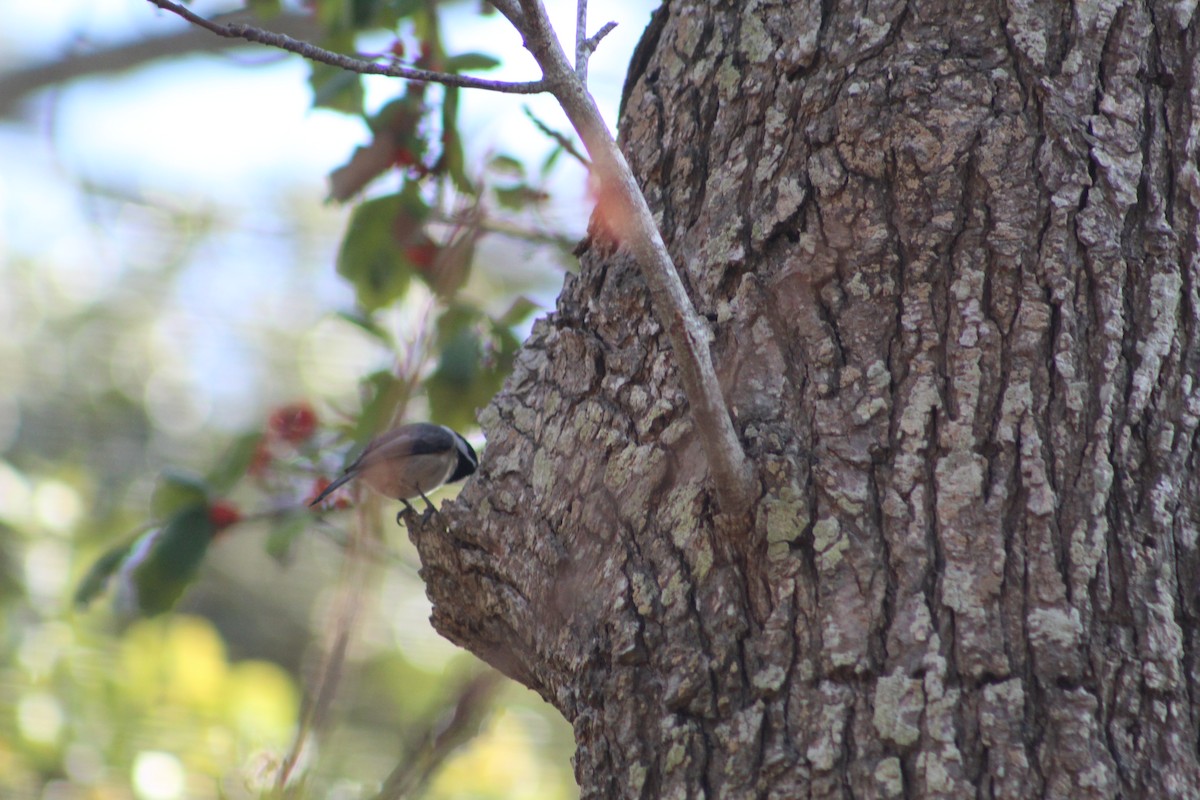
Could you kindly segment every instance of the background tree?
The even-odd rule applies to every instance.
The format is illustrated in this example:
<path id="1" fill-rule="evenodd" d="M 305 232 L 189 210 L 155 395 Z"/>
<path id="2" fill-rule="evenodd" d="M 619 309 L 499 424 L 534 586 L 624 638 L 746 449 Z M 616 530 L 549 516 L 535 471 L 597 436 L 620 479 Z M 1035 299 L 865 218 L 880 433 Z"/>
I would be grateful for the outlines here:
<path id="1" fill-rule="evenodd" d="M 754 460 L 762 491 L 747 513 L 717 513 L 703 451 L 643 278 L 614 232 L 595 219 L 580 271 L 517 355 L 514 374 L 481 417 L 488 444 L 481 470 L 446 516 L 414 530 L 438 629 L 549 699 L 575 727 L 577 775 L 585 797 L 1192 797 L 1199 791 L 1195 621 L 1200 489 L 1198 446 L 1198 52 L 1191 4 L 891 3 L 871 5 L 669 3 L 626 106 L 620 136 L 697 308 L 711 321 L 713 357 L 740 437 Z"/>

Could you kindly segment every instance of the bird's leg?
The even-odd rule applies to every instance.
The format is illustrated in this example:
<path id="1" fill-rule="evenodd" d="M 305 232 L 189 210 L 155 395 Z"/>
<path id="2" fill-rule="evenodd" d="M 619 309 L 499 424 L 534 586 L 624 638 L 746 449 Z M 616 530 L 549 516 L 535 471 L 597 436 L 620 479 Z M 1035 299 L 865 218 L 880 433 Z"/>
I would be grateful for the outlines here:
<path id="1" fill-rule="evenodd" d="M 414 509 L 410 503 L 404 498 L 399 498 L 404 507 L 401 511 L 397 512 L 396 519 L 397 525 L 403 525 L 402 520 L 402 516 L 406 513 L 413 513 Z"/>
<path id="2" fill-rule="evenodd" d="M 426 495 L 418 487 L 418 493 L 422 500 L 426 503 L 427 507 L 426 512 L 426 516 L 431 511 L 438 513 L 436 508 L 432 504 Z"/>

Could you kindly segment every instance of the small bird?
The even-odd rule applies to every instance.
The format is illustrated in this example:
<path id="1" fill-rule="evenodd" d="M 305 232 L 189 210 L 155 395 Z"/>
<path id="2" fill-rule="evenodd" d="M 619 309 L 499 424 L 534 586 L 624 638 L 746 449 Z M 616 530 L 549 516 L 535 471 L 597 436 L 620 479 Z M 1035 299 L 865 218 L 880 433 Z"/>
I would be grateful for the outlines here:
<path id="1" fill-rule="evenodd" d="M 461 480 L 474 473 L 478 466 L 478 456 L 470 444 L 458 433 L 448 427 L 429 423 L 415 423 L 400 426 L 371 440 L 362 453 L 345 471 L 343 475 L 328 485 L 309 505 L 314 507 L 335 490 L 354 478 L 361 478 L 369 488 L 388 498 L 400 500 L 408 511 L 413 511 L 408 499 L 421 497 L 430 509 L 432 506 L 425 494 L 445 484 Z"/>

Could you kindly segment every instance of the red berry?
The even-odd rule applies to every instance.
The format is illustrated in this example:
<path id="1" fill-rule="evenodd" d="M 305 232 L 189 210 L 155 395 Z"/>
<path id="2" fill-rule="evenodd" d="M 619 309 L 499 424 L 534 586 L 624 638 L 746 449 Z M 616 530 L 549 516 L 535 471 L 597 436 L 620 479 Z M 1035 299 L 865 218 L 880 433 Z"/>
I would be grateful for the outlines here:
<path id="1" fill-rule="evenodd" d="M 235 505 L 226 501 L 217 501 L 210 505 L 208 513 L 209 519 L 218 530 L 222 530 L 240 521 L 241 515 L 239 511 Z"/>
<path id="2" fill-rule="evenodd" d="M 394 153 L 393 161 L 396 166 L 402 168 L 408 167 L 417 163 L 417 158 L 408 148 L 400 146 L 396 149 Z"/>
<path id="3" fill-rule="evenodd" d="M 267 440 L 264 436 L 258 440 L 246 470 L 247 474 L 255 478 L 263 477 L 268 471 L 274 459 Z"/>
<path id="4" fill-rule="evenodd" d="M 419 269 L 423 271 L 427 270 L 432 266 L 436 259 L 440 248 L 432 242 L 423 242 L 408 246 L 404 252 L 407 259 Z"/>
<path id="5" fill-rule="evenodd" d="M 307 440 L 315 431 L 317 424 L 317 416 L 311 405 L 305 402 L 297 402 L 276 409 L 269 417 L 268 428 L 272 435 L 284 441 L 294 444 L 298 444 Z"/>

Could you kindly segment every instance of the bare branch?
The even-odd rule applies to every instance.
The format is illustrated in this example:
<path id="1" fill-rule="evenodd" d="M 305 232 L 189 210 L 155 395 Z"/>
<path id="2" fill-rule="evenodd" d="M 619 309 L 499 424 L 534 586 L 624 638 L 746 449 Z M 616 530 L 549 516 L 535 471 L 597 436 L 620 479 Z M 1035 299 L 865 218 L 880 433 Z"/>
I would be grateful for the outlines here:
<path id="1" fill-rule="evenodd" d="M 590 38 L 586 36 L 587 22 L 587 0 L 577 0 L 576 38 L 575 45 L 575 74 L 583 85 L 587 86 L 588 74 L 588 61 L 601 40 L 617 26 L 617 22 L 606 23 L 595 35 Z"/>
<path id="2" fill-rule="evenodd" d="M 603 26 L 591 37 L 586 40 L 583 44 L 583 57 L 585 64 L 585 75 L 586 73 L 586 61 L 596 49 L 601 40 L 614 30 L 618 24 L 614 21 L 610 21 Z"/>
<path id="3" fill-rule="evenodd" d="M 517 27 L 544 75 L 540 81 L 517 83 L 486 80 L 398 66 L 386 66 L 331 52 L 307 43 L 242 24 L 222 25 L 210 21 L 169 0 L 148 0 L 155 5 L 224 37 L 245 39 L 296 53 L 310 59 L 361 74 L 373 74 L 500 92 L 530 94 L 549 90 L 558 100 L 587 149 L 603 183 L 603 188 L 615 201 L 607 211 L 613 215 L 645 277 L 655 311 L 668 336 L 711 471 L 722 510 L 728 514 L 746 508 L 751 500 L 753 475 L 721 393 L 708 344 L 708 332 L 693 307 L 642 193 L 580 76 L 568 62 L 540 0 L 491 0 L 493 5 Z M 616 24 L 610 22 L 588 40 L 577 31 L 577 61 L 586 68 L 587 56 Z M 581 32 L 586 21 L 586 1 L 581 0 L 578 12 Z"/>
<path id="4" fill-rule="evenodd" d="M 526 27 L 530 25 L 545 26 L 548 31 L 553 35 L 553 30 L 549 26 L 544 9 L 538 0 L 518 0 L 526 25 L 519 30 L 523 33 L 527 33 Z"/>
<path id="5" fill-rule="evenodd" d="M 649 290 L 654 309 L 667 334 L 711 472 L 722 512 L 735 513 L 747 508 L 753 497 L 753 473 L 734 428 L 718 382 L 709 349 L 708 331 L 694 309 L 636 180 L 588 91 L 569 62 L 552 29 L 541 0 L 520 0 L 526 22 L 522 30 L 526 45 L 543 71 L 543 78 L 563 108 L 591 156 L 602 183 L 602 196 L 609 195 L 613 201 L 607 209 L 641 268 Z M 597 42 L 607 29 L 597 34 Z"/>
<path id="6" fill-rule="evenodd" d="M 170 0 L 148 0 L 152 4 L 181 17 L 222 37 L 241 39 L 273 47 L 297 54 L 309 60 L 326 64 L 359 74 L 372 74 L 451 86 L 515 94 L 534 94 L 547 91 L 545 81 L 517 82 L 497 81 L 395 65 L 379 64 L 359 58 L 343 55 L 291 37 L 244 24 L 220 24 L 211 21 Z"/>
<path id="7" fill-rule="evenodd" d="M 581 82 L 586 86 L 587 80 L 588 53 L 585 49 L 587 40 L 586 32 L 587 26 L 587 0 L 577 0 L 577 13 L 575 33 L 575 73 Z"/>
<path id="8" fill-rule="evenodd" d="M 503 15 L 509 20 L 518 31 L 522 29 L 524 19 L 524 15 L 519 5 L 513 0 L 490 0 L 491 4 Z"/>
<path id="9" fill-rule="evenodd" d="M 65 84 L 76 79 L 134 69 L 161 59 L 195 53 L 217 54 L 238 46 L 239 42 L 215 38 L 195 26 L 186 26 L 180 31 L 85 52 L 62 53 L 50 61 L 38 64 L 18 66 L 0 74 L 0 117 L 9 117 L 24 97 L 49 87 Z M 277 31 L 302 38 L 315 36 L 320 29 L 310 16 L 285 13 L 273 18 L 271 24 Z M 248 17 L 245 11 L 220 16 L 218 21 L 239 21 Z"/>
<path id="10" fill-rule="evenodd" d="M 590 171 L 592 167 L 590 160 L 575 147 L 575 143 L 562 133 L 549 127 L 546 123 L 536 117 L 530 108 L 527 106 L 523 109 L 525 114 L 536 127 L 544 134 L 559 144 L 563 150 L 576 159 L 586 168 Z"/>
<path id="11" fill-rule="evenodd" d="M 396 800 L 400 798 L 417 796 L 439 767 L 463 744 L 478 734 L 503 679 L 500 673 L 489 669 L 469 679 L 460 689 L 454 707 L 446 713 L 432 716 L 421 733 L 414 753 L 394 768 L 374 800 Z"/>
<path id="12" fill-rule="evenodd" d="M 382 540 L 377 502 L 361 504 L 356 510 L 356 527 L 345 551 L 325 649 L 322 654 L 317 672 L 310 685 L 299 727 L 276 777 L 276 788 L 281 797 L 293 796 L 289 783 L 310 737 L 323 731 L 329 718 L 329 712 L 342 676 L 348 650 L 366 594 L 371 564 L 366 556 L 367 542 Z"/>

